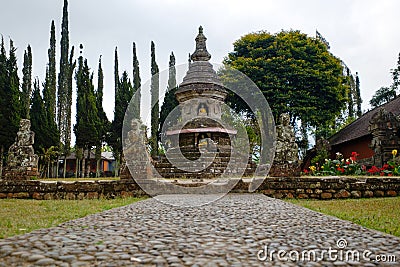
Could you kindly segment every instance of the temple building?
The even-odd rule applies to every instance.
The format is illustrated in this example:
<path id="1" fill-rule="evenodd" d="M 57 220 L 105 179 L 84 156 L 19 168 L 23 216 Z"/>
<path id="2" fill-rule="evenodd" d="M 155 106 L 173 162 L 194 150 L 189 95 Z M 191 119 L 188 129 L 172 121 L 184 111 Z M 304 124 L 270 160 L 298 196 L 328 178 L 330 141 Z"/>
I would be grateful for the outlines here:
<path id="1" fill-rule="evenodd" d="M 367 166 L 375 165 L 381 167 L 385 163 L 392 158 L 392 149 L 400 149 L 400 96 L 393 100 L 369 111 L 334 135 L 328 140 L 331 146 L 332 158 L 338 152 L 342 153 L 345 158 L 349 158 L 352 152 L 357 152 L 359 161 Z"/>

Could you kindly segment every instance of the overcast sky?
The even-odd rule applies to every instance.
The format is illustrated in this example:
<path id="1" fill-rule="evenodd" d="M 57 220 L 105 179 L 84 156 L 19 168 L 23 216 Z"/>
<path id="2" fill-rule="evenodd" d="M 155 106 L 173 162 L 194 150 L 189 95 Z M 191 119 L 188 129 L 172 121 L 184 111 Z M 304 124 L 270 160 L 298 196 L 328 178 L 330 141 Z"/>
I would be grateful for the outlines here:
<path id="1" fill-rule="evenodd" d="M 390 69 L 395 67 L 400 49 L 400 35 L 398 34 L 400 1 L 394 0 L 337 0 L 333 1 L 313 0 L 281 0 L 277 1 L 249 0 L 245 1 L 227 0 L 220 1 L 212 0 L 195 1 L 189 0 L 69 0 L 69 18 L 70 44 L 76 47 L 75 56 L 79 55 L 78 48 L 81 42 L 84 46 L 84 55 L 88 60 L 90 68 L 97 73 L 98 57 L 102 55 L 105 83 L 104 107 L 110 120 L 113 116 L 114 87 L 113 82 L 114 50 L 117 45 L 119 53 L 120 71 L 127 70 L 132 77 L 132 41 L 136 42 L 143 84 L 150 78 L 150 41 L 154 41 L 156 45 L 156 58 L 161 72 L 168 66 L 169 55 L 173 50 L 178 64 L 187 63 L 188 53 L 193 53 L 195 45 L 194 39 L 197 34 L 199 25 L 203 26 L 207 41 L 208 50 L 212 55 L 211 61 L 219 63 L 233 48 L 232 43 L 247 33 L 263 30 L 274 33 L 284 30 L 298 30 L 314 37 L 316 29 L 329 41 L 332 53 L 343 60 L 349 67 L 353 73 L 359 72 L 364 111 L 369 108 L 368 102 L 376 90 L 391 83 Z M 18 61 L 20 72 L 22 68 L 23 52 L 28 44 L 32 45 L 33 57 L 33 73 L 43 81 L 47 62 L 47 53 L 51 20 L 55 20 L 57 44 L 57 73 L 59 68 L 60 38 L 63 0 L 0 0 L 0 32 L 4 37 L 8 48 L 8 39 L 12 38 L 17 49 Z"/>

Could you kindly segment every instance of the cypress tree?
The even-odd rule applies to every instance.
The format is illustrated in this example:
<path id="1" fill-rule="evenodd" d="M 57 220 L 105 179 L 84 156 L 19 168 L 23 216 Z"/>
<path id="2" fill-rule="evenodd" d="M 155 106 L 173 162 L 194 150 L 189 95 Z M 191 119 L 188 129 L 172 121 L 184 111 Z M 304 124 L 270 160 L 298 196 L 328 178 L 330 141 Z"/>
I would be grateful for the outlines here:
<path id="1" fill-rule="evenodd" d="M 135 118 L 140 119 L 140 111 L 141 91 L 141 82 L 139 66 L 139 62 L 137 58 L 136 49 L 136 45 L 134 41 L 133 44 L 133 93 L 135 96 L 135 105 L 132 112 L 133 112 Z"/>
<path id="2" fill-rule="evenodd" d="M 99 177 L 100 173 L 99 169 L 100 167 L 101 154 L 102 144 L 106 139 L 105 140 L 109 127 L 109 121 L 103 108 L 103 100 L 104 76 L 101 63 L 101 55 L 99 59 L 98 74 L 98 82 L 96 94 L 96 106 L 98 113 L 99 124 L 98 129 L 98 140 L 97 138 L 98 143 L 96 145 L 96 154 L 95 152 L 97 164 L 96 171 L 96 177 Z"/>
<path id="3" fill-rule="evenodd" d="M 362 100 L 360 90 L 360 83 L 359 79 L 358 72 L 356 72 L 356 90 L 357 98 L 356 96 L 357 113 L 357 117 L 361 117 L 362 116 L 362 112 L 361 108 Z"/>
<path id="4" fill-rule="evenodd" d="M 68 1 L 64 0 L 61 37 L 60 70 L 58 80 L 58 103 L 57 101 L 58 109 L 57 118 L 58 126 L 62 148 L 62 153 L 64 156 L 64 160 L 63 177 L 65 177 L 66 165 L 66 156 L 70 153 L 71 131 L 71 116 L 72 94 L 72 80 L 73 70 L 75 66 L 75 62 L 73 62 L 73 55 L 74 47 L 72 47 L 69 58 L 68 59 L 69 49 L 69 42 L 68 19 Z"/>
<path id="5" fill-rule="evenodd" d="M 9 122 L 8 111 L 10 103 L 7 102 L 8 94 L 9 92 L 6 87 L 7 83 L 7 57 L 3 37 L 1 38 L 0 53 L 0 125 L 3 125 L 0 128 L 0 179 L 2 175 L 3 162 L 5 157 L 5 152 L 8 147 L 10 139 L 9 133 L 7 128 L 9 127 Z"/>
<path id="6" fill-rule="evenodd" d="M 118 54 L 118 50 L 116 46 L 114 56 L 114 82 L 115 96 L 114 94 L 115 100 L 115 105 L 117 105 L 118 98 L 119 92 L 119 69 Z"/>
<path id="7" fill-rule="evenodd" d="M 154 159 L 158 154 L 158 139 L 159 113 L 159 71 L 158 66 L 156 62 L 155 55 L 155 46 L 153 40 L 151 43 L 151 75 L 152 73 L 151 82 L 151 89 L 150 87 L 151 93 L 151 135 L 150 139 L 151 155 Z"/>
<path id="8" fill-rule="evenodd" d="M 346 67 L 346 75 L 347 85 L 348 91 L 347 89 L 348 107 L 348 116 L 351 118 L 355 117 L 354 116 L 354 102 L 353 98 L 354 88 L 354 81 L 352 76 L 348 67 Z"/>
<path id="9" fill-rule="evenodd" d="M 53 20 L 51 25 L 50 40 L 50 46 L 48 50 L 48 65 L 46 71 L 46 76 L 45 87 L 43 93 L 43 97 L 45 102 L 45 106 L 49 116 L 55 121 L 57 113 L 56 112 L 56 85 L 57 87 L 56 80 L 56 49 L 55 26 Z"/>
<path id="10" fill-rule="evenodd" d="M 22 107 L 21 112 L 21 117 L 24 118 L 29 119 L 30 117 L 29 110 L 30 112 L 30 102 L 32 90 L 32 54 L 30 45 L 29 44 L 26 51 L 25 49 L 24 55 L 23 68 L 22 70 L 23 76 L 21 98 Z"/>
<path id="11" fill-rule="evenodd" d="M 130 101 L 133 95 L 133 88 L 126 71 L 123 72 L 121 79 L 119 79 L 118 64 L 118 60 L 117 47 L 115 50 L 115 64 L 114 68 L 115 88 L 114 118 L 111 124 L 109 137 L 108 138 L 108 144 L 111 145 L 115 159 L 116 159 L 117 165 L 115 169 L 115 174 L 117 177 L 119 170 L 119 166 L 121 162 L 122 158 L 122 130 L 125 113 L 128 107 Z"/>
<path id="12" fill-rule="evenodd" d="M 88 174 L 90 170 L 90 151 L 92 147 L 98 144 L 98 126 L 99 124 L 98 113 L 96 105 L 96 98 L 94 94 L 93 78 L 93 74 L 91 74 L 86 59 L 84 60 L 82 54 L 78 60 L 78 69 L 75 76 L 77 89 L 76 114 L 76 123 L 74 127 L 74 130 L 76 138 L 76 148 L 84 148 L 87 152 L 86 170 Z"/>
<path id="13" fill-rule="evenodd" d="M 46 70 L 46 76 L 43 91 L 43 99 L 46 112 L 47 134 L 48 141 L 44 149 L 48 149 L 52 146 L 59 147 L 60 143 L 60 134 L 56 122 L 56 114 L 57 116 L 56 107 L 56 89 L 57 85 L 56 80 L 56 49 L 55 28 L 54 21 L 52 21 L 50 35 L 50 46 L 48 50 L 48 64 Z"/>
<path id="14" fill-rule="evenodd" d="M 48 131 L 47 126 L 47 113 L 45 107 L 44 102 L 40 93 L 39 81 L 35 78 L 34 84 L 34 88 L 32 94 L 32 103 L 30 111 L 31 117 L 31 129 L 35 134 L 35 140 L 34 147 L 35 151 L 39 151 L 43 148 L 44 149 L 49 148 L 47 141 L 47 136 L 46 132 Z"/>
<path id="15" fill-rule="evenodd" d="M 16 49 L 13 44 L 13 42 L 10 38 L 10 45 L 9 56 L 7 59 L 3 38 L 2 39 L 0 50 L 1 50 L 0 55 L 0 126 L 0 178 L 2 174 L 2 169 L 6 152 L 14 141 L 19 127 L 19 123 L 21 116 L 21 112 L 22 108 L 20 100 L 19 82 L 17 62 L 17 59 L 15 55 Z"/>
<path id="16" fill-rule="evenodd" d="M 171 52 L 169 63 L 169 73 L 168 86 L 165 94 L 164 101 L 161 108 L 160 115 L 160 131 L 162 130 L 164 126 L 163 126 L 165 121 L 167 117 L 178 104 L 179 104 L 175 96 L 175 93 L 178 89 L 176 81 L 176 75 L 175 58 L 173 52 Z M 175 123 L 177 118 L 172 119 L 172 117 L 170 121 L 169 119 L 169 125 L 166 125 L 167 128 L 171 126 Z"/>
<path id="17" fill-rule="evenodd" d="M 133 88 L 130 81 L 128 77 L 128 72 L 124 71 L 121 78 L 119 82 L 119 88 L 115 106 L 114 113 L 114 119 L 112 123 L 111 129 L 112 135 L 111 145 L 113 149 L 114 156 L 117 161 L 116 175 L 118 174 L 119 164 L 122 159 L 122 130 L 125 113 L 128 107 L 130 101 L 133 95 Z"/>
<path id="18" fill-rule="evenodd" d="M 15 53 L 17 49 L 15 48 L 12 40 L 10 38 L 10 46 L 9 57 L 7 61 L 7 66 L 8 80 L 6 88 L 8 87 L 10 97 L 8 102 L 11 107 L 11 113 L 9 113 L 10 119 L 12 124 L 14 128 L 13 135 L 13 140 L 19 127 L 19 123 L 21 116 L 21 112 L 22 108 L 20 100 L 19 81 L 18 72 L 17 59 Z"/>
<path id="19" fill-rule="evenodd" d="M 118 171 L 121 155 L 121 150 L 119 144 L 122 134 L 119 129 L 121 128 L 119 126 L 121 105 L 120 88 L 119 74 L 118 57 L 118 51 L 116 46 L 114 54 L 114 117 L 110 127 L 110 132 L 107 138 L 107 142 L 112 148 L 113 153 L 115 160 L 116 158 L 115 176 L 118 176 Z"/>
<path id="20" fill-rule="evenodd" d="M 2 36 L 1 40 L 0 49 L 0 125 L 7 125 L 8 120 L 7 122 L 6 109 L 7 107 L 5 102 L 6 94 L 7 91 L 5 87 L 6 83 L 7 72 L 6 65 L 7 58 L 5 49 L 4 44 L 4 40 Z M 6 132 L 4 127 L 0 127 L 0 178 L 2 177 L 2 173 L 4 153 L 5 149 L 6 149 L 5 142 L 7 139 Z"/>

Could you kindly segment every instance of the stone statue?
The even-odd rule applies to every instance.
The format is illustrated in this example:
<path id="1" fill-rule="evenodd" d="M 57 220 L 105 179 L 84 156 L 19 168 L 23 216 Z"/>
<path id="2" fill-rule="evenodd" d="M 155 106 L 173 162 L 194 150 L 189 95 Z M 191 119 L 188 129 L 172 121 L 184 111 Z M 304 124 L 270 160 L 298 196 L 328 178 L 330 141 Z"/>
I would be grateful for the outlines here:
<path id="1" fill-rule="evenodd" d="M 33 146 L 34 142 L 34 132 L 29 129 L 31 125 L 30 120 L 26 119 L 21 119 L 19 131 L 17 132 L 17 136 L 14 143 L 10 147 L 8 152 L 8 156 L 7 163 L 5 170 L 5 179 L 14 179 L 25 180 L 35 176 L 39 175 L 37 168 L 38 168 L 38 156 L 34 152 Z"/>
<path id="2" fill-rule="evenodd" d="M 201 104 L 200 105 L 198 113 L 199 116 L 204 116 L 208 115 L 207 110 L 204 104 L 203 103 Z"/>
<path id="3" fill-rule="evenodd" d="M 120 174 L 121 180 L 143 179 L 152 178 L 151 170 L 149 167 L 150 161 L 149 157 L 147 153 L 146 144 L 146 137 L 145 128 L 139 119 L 132 119 L 129 130 L 126 136 L 123 141 L 124 142 L 123 151 L 123 161 L 121 164 L 121 169 Z"/>
<path id="4" fill-rule="evenodd" d="M 276 132 L 277 138 L 275 155 L 274 162 L 270 171 L 269 175 L 276 177 L 295 177 L 300 176 L 300 162 L 298 156 L 298 146 L 295 140 L 294 130 L 290 123 L 290 116 L 285 113 L 280 115 L 279 124 L 276 128 Z"/>
<path id="5" fill-rule="evenodd" d="M 290 123 L 290 118 L 288 114 L 285 113 L 280 115 L 280 125 L 276 126 L 277 139 L 276 150 L 275 161 L 280 162 L 285 162 L 290 163 L 298 161 L 298 146 L 295 140 L 294 130 Z"/>

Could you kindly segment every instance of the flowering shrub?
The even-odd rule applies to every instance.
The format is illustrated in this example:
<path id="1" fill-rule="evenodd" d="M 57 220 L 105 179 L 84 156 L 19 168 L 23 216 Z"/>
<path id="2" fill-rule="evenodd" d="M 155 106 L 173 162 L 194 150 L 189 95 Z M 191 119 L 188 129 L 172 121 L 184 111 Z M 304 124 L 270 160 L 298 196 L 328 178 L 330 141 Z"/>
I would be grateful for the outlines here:
<path id="1" fill-rule="evenodd" d="M 352 152 L 351 156 L 346 160 L 340 152 L 336 153 L 336 159 L 333 160 L 329 159 L 325 159 L 325 163 L 321 164 L 317 162 L 313 165 L 309 167 L 309 170 L 303 170 L 303 173 L 307 175 L 321 176 L 340 175 L 374 175 L 387 176 L 400 175 L 400 164 L 395 161 L 395 158 L 397 154 L 397 150 L 393 150 L 392 153 L 393 157 L 392 160 L 383 165 L 381 169 L 373 165 L 369 170 L 365 165 L 361 165 L 357 163 L 357 157 L 360 155 L 356 152 Z"/>

